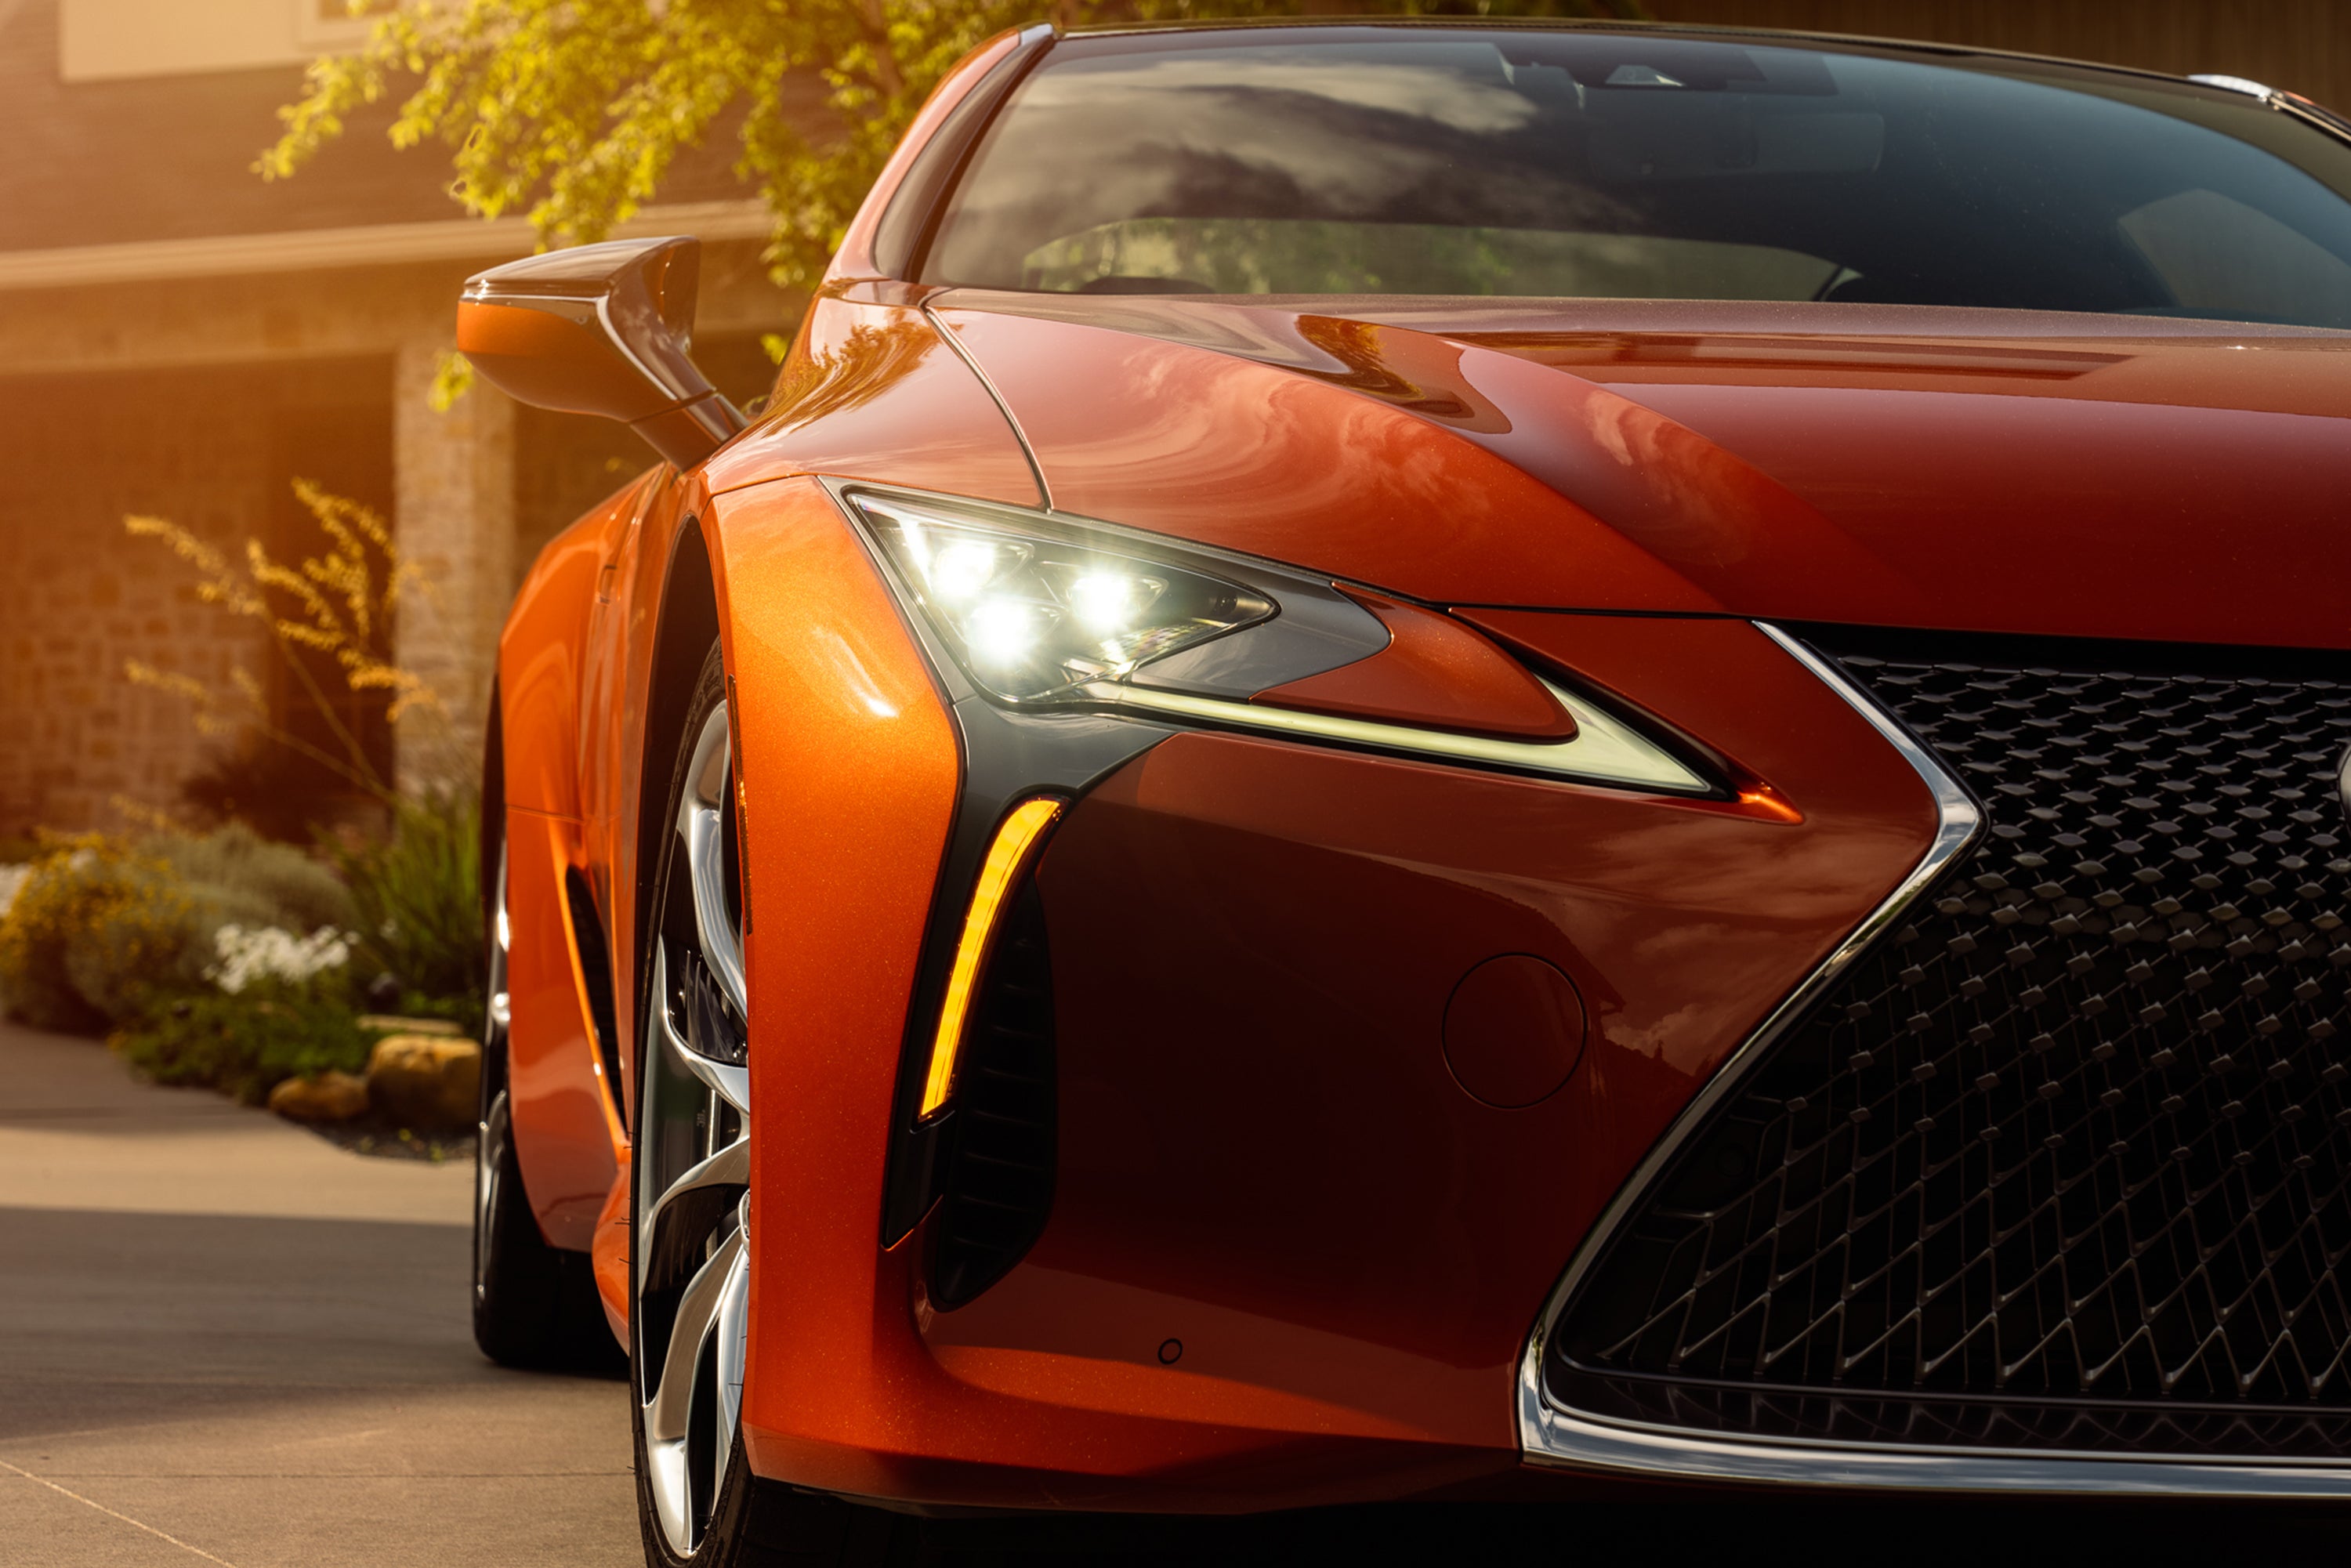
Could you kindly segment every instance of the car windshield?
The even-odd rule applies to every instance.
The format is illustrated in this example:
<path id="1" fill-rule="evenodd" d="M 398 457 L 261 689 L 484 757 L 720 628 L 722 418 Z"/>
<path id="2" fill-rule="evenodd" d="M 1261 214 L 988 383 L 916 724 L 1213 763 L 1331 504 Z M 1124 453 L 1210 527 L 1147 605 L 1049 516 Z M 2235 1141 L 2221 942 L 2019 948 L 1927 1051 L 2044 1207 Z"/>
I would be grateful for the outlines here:
<path id="1" fill-rule="evenodd" d="M 2351 145 L 2246 93 L 2047 62 L 1633 32 L 1337 28 L 1083 37 L 1058 46 L 1015 91 L 974 153 L 920 269 L 925 281 L 1033 291 L 1475 295 L 1859 301 L 2167 315 L 2351 328 Z"/>

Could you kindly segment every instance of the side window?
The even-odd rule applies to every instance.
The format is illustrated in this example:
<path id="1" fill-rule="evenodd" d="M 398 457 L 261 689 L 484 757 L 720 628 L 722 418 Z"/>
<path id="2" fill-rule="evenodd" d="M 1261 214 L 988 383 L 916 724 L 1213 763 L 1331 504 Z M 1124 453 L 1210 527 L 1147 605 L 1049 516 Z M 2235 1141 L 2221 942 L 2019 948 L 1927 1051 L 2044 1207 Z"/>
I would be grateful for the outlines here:
<path id="1" fill-rule="evenodd" d="M 2351 265 L 2296 230 L 2252 207 L 2210 190 L 2193 189 L 2161 198 L 2124 215 L 2118 223 L 2168 286 L 2183 314 L 2220 315 L 2249 320 L 2287 320 L 2351 327 Z"/>

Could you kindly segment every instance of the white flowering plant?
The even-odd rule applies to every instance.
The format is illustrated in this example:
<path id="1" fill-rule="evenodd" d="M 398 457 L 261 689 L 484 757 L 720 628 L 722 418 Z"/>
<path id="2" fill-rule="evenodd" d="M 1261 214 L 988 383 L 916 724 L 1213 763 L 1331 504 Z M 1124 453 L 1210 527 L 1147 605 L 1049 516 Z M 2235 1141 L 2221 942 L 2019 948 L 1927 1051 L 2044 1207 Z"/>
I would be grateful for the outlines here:
<path id="1" fill-rule="evenodd" d="M 353 1012 L 351 966 L 356 938 L 337 925 L 320 925 L 305 936 L 277 925 L 228 923 L 220 925 L 212 937 L 214 960 L 201 972 L 205 988 L 155 1008 L 111 1038 L 115 1050 L 156 1082 L 207 1085 L 256 1104 L 282 1079 L 329 1071 L 359 1071 L 366 1061 L 370 1040 Z"/>
<path id="2" fill-rule="evenodd" d="M 319 980 L 340 981 L 350 962 L 354 936 L 331 926 L 321 926 L 304 937 L 277 926 L 248 927 L 232 923 L 222 925 L 214 936 L 217 961 L 204 970 L 204 977 L 225 994 L 238 995 L 254 987 L 272 985 L 298 991 L 310 991 Z"/>

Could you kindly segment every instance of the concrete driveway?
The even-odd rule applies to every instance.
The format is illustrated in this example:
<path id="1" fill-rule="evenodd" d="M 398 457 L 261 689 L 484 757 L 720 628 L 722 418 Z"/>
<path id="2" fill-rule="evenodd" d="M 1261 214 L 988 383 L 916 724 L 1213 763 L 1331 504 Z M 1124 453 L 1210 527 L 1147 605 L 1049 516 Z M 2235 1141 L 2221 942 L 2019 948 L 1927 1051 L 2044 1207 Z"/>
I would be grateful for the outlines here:
<path id="1" fill-rule="evenodd" d="M 0 1025 L 0 1564 L 66 1568 L 99 1565 L 565 1564 L 639 1564 L 625 1392 L 619 1382 L 510 1373 L 488 1364 L 472 1345 L 467 1313 L 471 1167 L 355 1155 L 270 1116 L 204 1092 L 137 1085 L 100 1045 Z"/>

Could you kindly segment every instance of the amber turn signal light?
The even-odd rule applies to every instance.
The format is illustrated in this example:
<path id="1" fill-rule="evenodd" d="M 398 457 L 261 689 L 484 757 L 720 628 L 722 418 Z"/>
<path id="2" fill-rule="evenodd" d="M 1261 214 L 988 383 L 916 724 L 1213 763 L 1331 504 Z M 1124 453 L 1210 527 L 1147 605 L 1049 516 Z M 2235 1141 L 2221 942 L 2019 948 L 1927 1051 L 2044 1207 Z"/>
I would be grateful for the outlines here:
<path id="1" fill-rule="evenodd" d="M 1062 809 L 1061 800 L 1040 797 L 1025 800 L 1007 815 L 987 852 L 955 954 L 931 1052 L 920 1113 L 925 1118 L 939 1111 L 948 1099 L 974 989 L 1005 904 L 1016 879 Z"/>

